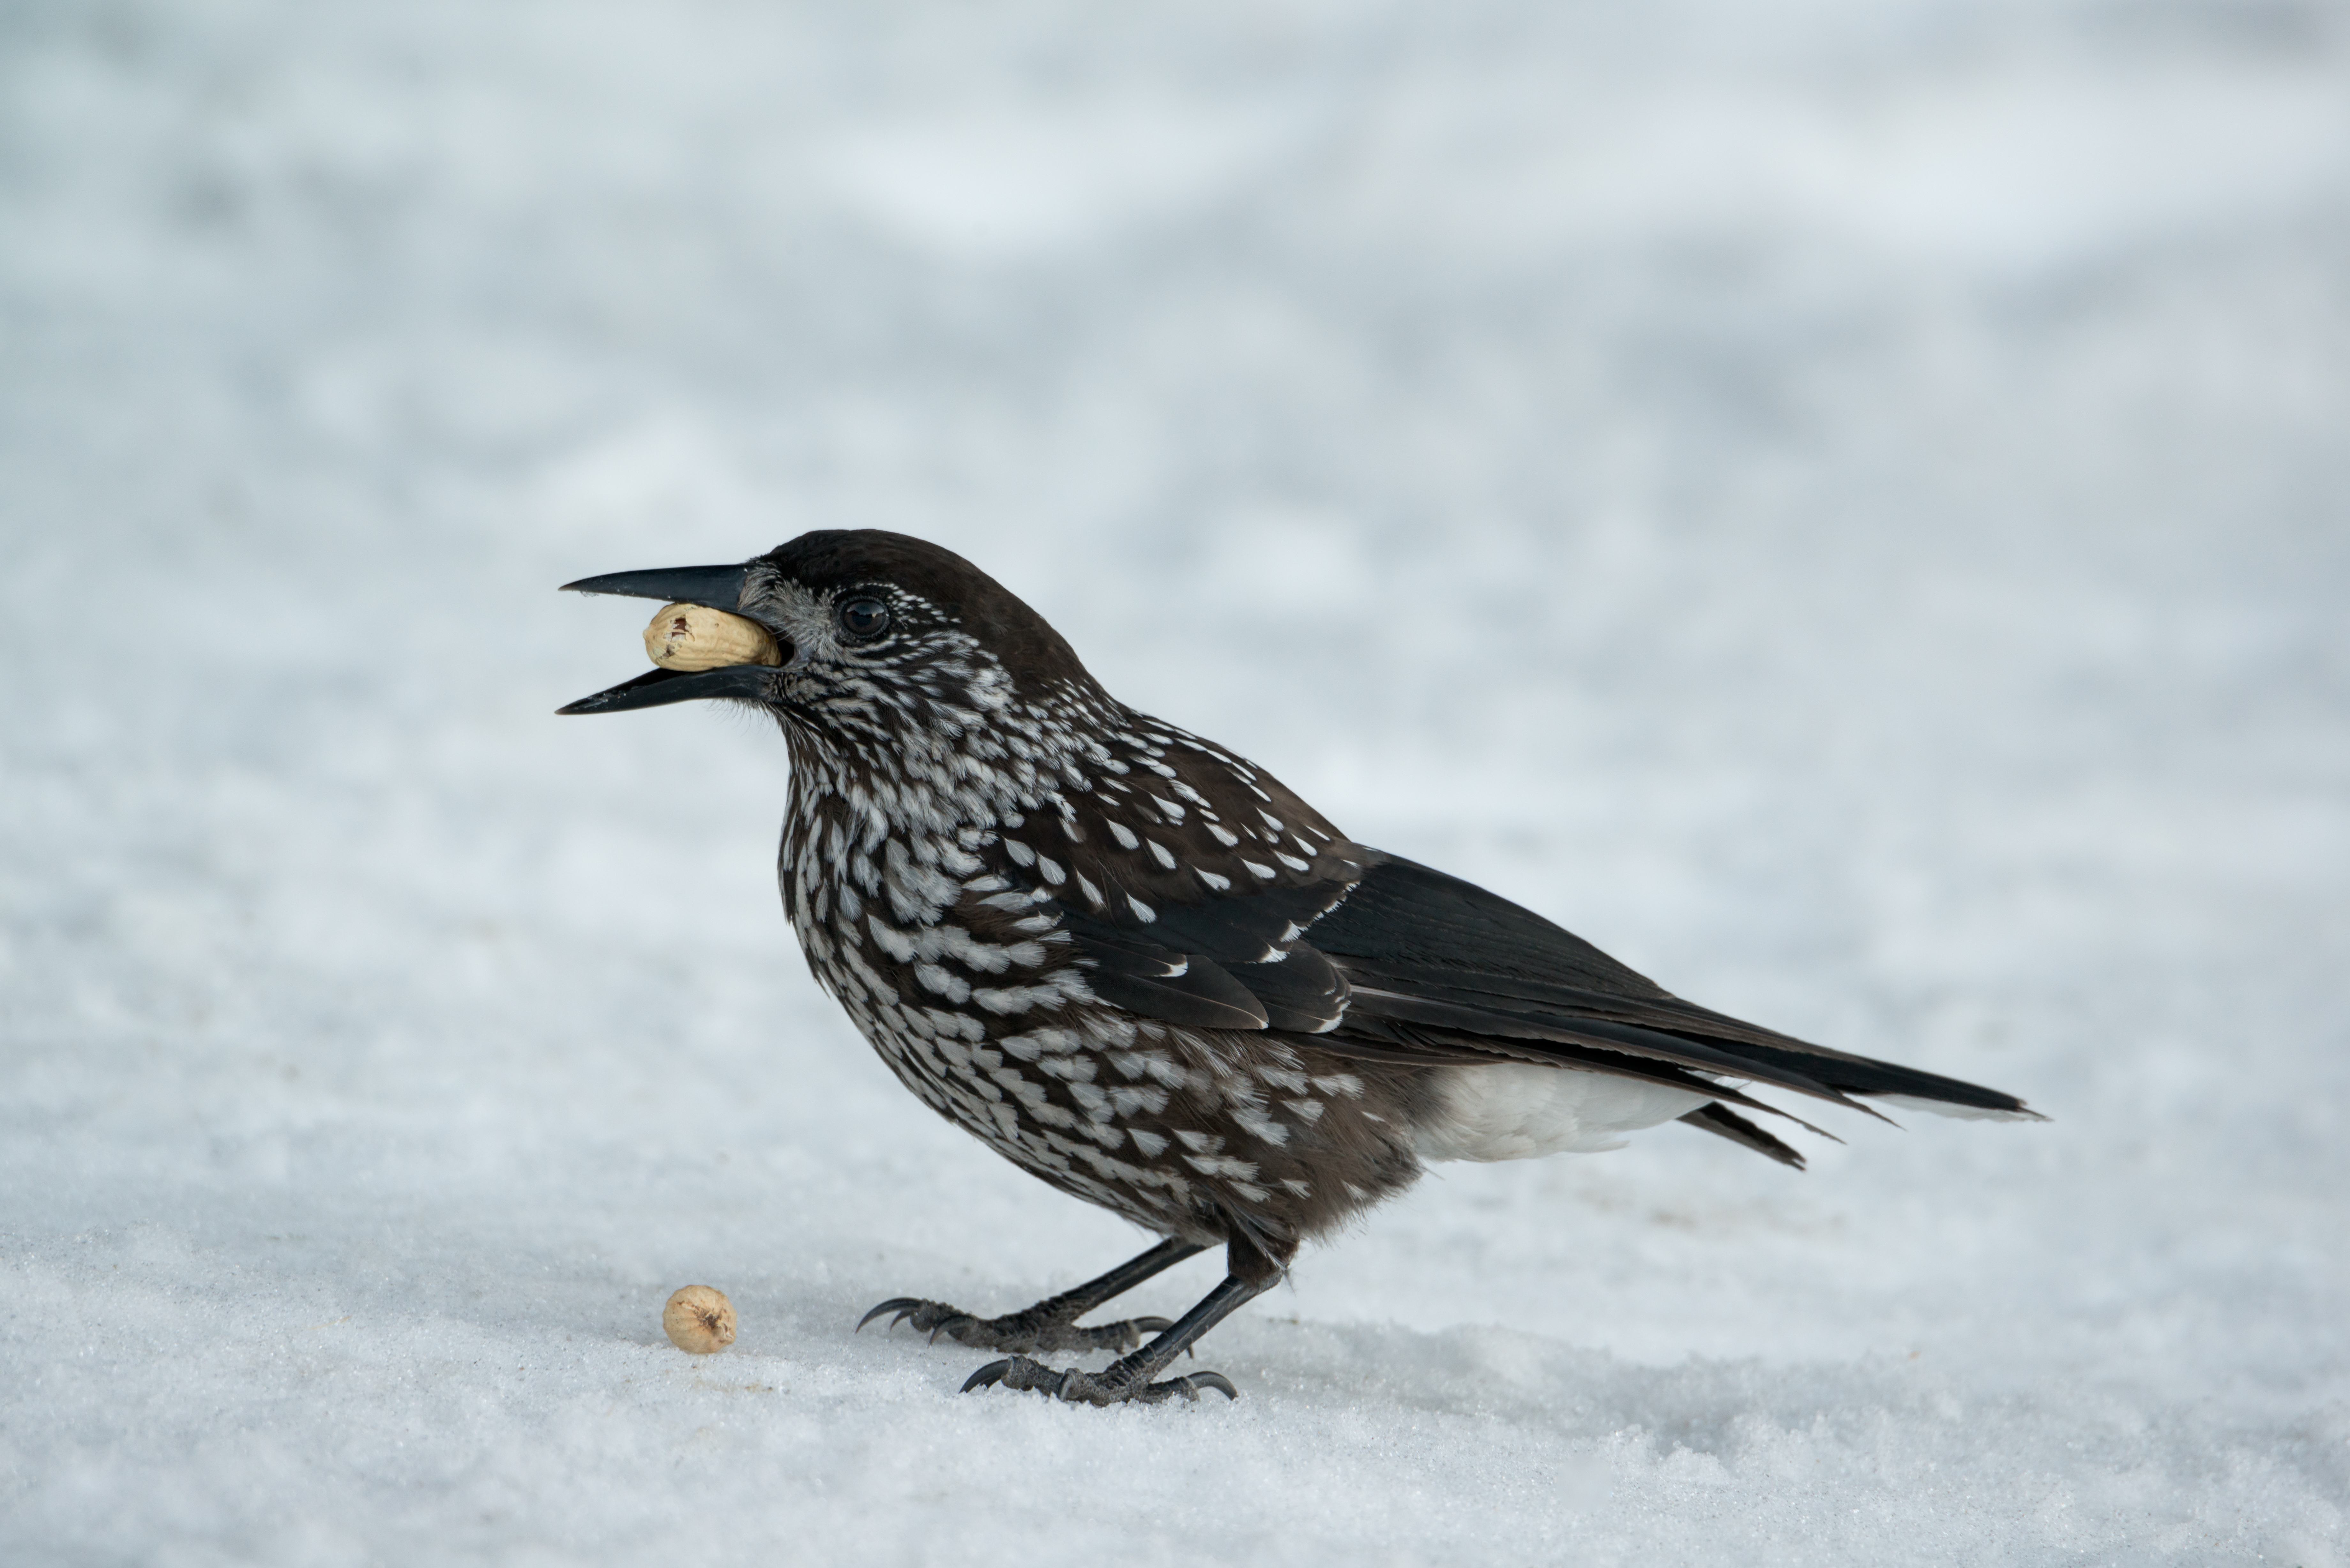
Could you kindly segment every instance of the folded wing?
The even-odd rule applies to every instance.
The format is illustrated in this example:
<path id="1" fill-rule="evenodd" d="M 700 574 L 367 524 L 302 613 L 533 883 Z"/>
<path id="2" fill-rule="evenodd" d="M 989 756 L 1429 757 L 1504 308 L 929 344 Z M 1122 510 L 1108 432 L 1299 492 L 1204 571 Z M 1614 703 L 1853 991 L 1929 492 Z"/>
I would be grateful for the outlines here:
<path id="1" fill-rule="evenodd" d="M 1363 849 L 1337 861 L 1336 874 L 1154 907 L 1149 921 L 1057 905 L 1097 995 L 1136 1012 L 1181 1026 L 1308 1033 L 1323 1048 L 1364 1058 L 1436 1064 L 1521 1060 L 1605 1072 L 1702 1092 L 1715 1102 L 1682 1119 L 1777 1159 L 1800 1164 L 1794 1150 L 1727 1109 L 1734 1105 L 1781 1115 L 1720 1079 L 1774 1086 L 1866 1111 L 1852 1096 L 1883 1096 L 1959 1114 L 2032 1116 L 2020 1100 L 1999 1091 L 1809 1044 L 1687 1002 L 1542 917 L 1478 887 L 1402 858 Z"/>

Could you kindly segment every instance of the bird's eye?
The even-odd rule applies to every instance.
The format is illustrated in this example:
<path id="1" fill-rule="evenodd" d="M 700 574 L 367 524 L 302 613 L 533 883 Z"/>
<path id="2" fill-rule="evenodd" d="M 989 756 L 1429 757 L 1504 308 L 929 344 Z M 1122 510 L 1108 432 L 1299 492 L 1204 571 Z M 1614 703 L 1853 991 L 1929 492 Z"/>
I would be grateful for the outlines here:
<path id="1" fill-rule="evenodd" d="M 845 601 L 838 608 L 838 618 L 841 626 L 851 637 L 862 639 L 878 636 L 888 628 L 890 618 L 888 607 L 879 600 L 869 597 L 860 597 Z"/>

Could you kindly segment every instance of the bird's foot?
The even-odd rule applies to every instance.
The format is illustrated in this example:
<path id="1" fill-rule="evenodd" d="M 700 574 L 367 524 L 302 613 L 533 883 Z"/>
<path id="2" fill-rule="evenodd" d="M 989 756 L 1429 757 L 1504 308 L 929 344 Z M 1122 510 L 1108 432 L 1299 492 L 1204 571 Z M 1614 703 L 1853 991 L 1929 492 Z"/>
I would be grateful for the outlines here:
<path id="1" fill-rule="evenodd" d="M 1158 1382 L 1148 1381 L 1148 1374 L 1122 1360 L 1099 1374 L 1052 1368 L 1021 1355 L 983 1366 L 964 1383 L 962 1392 L 996 1385 L 1014 1389 L 1036 1391 L 1066 1402 L 1107 1406 L 1128 1402 L 1156 1403 L 1177 1395 L 1196 1402 L 1201 1389 L 1212 1389 L 1236 1399 L 1236 1387 L 1219 1372 L 1201 1371 Z"/>
<path id="2" fill-rule="evenodd" d="M 914 1298 L 894 1298 L 873 1308 L 858 1322 L 858 1330 L 886 1314 L 894 1314 L 889 1327 L 904 1321 L 934 1341 L 942 1335 L 972 1347 L 1014 1352 L 1063 1352 L 1104 1349 L 1123 1351 L 1139 1347 L 1146 1334 L 1168 1328 L 1170 1320 L 1149 1315 L 1095 1326 L 1079 1326 L 1060 1314 L 1034 1309 L 984 1320 L 948 1304 Z"/>

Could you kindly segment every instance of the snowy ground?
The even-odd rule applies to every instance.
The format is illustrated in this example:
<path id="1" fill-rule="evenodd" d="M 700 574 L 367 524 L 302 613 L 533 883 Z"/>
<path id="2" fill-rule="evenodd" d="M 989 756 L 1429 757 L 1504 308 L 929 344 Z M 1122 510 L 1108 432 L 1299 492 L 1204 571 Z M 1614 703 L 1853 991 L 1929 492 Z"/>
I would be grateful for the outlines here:
<path id="1" fill-rule="evenodd" d="M 2350 16 L 2311 0 L 1375 5 L 297 4 L 28 0 L 0 11 L 0 603 L 12 628 L 0 758 L 0 1557 L 11 1563 L 2350 1563 Z M 899 526 L 962 549 L 1040 606 L 1117 692 L 1263 760 L 1359 837 L 1487 880 L 1713 1006 L 2026 1095 L 2050 1126 L 1838 1124 L 1801 1177 L 1678 1127 L 1605 1158 L 1446 1170 L 1207 1342 L 1242 1400 L 1106 1413 L 954 1391 L 977 1354 L 848 1327 L 867 1304 L 908 1291 L 1005 1309 L 1120 1259 L 1138 1239 L 1010 1169 L 905 1096 L 805 977 L 769 881 L 785 765 L 775 737 L 708 710 L 558 722 L 554 706 L 637 670 L 639 607 L 552 593 L 579 574 L 746 556 L 808 525 Z M 660 1339 L 660 1301 L 691 1281 L 733 1294 L 741 1343 L 692 1363 Z M 1213 1276 L 1203 1259 L 1141 1291 L 1136 1310 L 1180 1311 Z"/>

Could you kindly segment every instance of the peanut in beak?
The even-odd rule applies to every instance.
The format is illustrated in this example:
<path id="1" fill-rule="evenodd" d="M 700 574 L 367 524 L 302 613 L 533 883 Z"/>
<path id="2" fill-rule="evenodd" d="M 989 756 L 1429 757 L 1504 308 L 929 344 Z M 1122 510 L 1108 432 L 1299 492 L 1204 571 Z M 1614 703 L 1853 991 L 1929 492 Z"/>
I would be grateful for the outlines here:
<path id="1" fill-rule="evenodd" d="M 657 666 L 681 671 L 698 671 L 741 664 L 781 665 L 782 658 L 776 639 L 763 627 L 743 617 L 698 605 L 671 604 L 656 614 L 642 634 L 648 655 Z"/>

